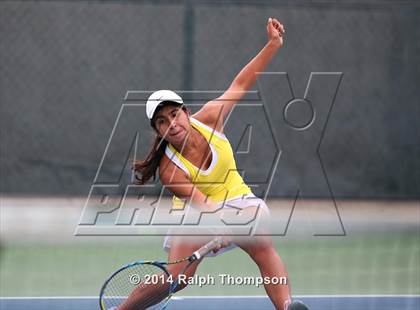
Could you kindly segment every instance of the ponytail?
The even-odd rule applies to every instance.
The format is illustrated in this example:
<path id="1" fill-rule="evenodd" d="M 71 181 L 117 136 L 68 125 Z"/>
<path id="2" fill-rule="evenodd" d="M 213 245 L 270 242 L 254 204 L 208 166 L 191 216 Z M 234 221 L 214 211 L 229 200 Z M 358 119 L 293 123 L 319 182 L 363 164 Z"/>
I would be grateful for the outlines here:
<path id="1" fill-rule="evenodd" d="M 148 155 L 145 160 L 138 160 L 134 161 L 134 165 L 133 169 L 135 173 L 135 177 L 137 180 L 136 184 L 144 184 L 153 177 L 154 181 L 156 177 L 156 172 L 159 166 L 161 160 L 165 152 L 166 147 L 168 143 L 165 139 L 156 135 L 156 137 L 152 147 Z"/>

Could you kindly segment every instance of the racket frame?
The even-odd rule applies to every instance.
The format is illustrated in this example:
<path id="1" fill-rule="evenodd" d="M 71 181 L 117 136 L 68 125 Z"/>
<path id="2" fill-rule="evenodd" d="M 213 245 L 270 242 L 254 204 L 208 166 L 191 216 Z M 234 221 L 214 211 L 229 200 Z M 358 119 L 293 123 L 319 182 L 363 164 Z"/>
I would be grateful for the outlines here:
<path id="1" fill-rule="evenodd" d="M 153 265 L 159 268 L 169 277 L 170 275 L 169 271 L 166 268 L 166 266 L 176 264 L 183 262 L 188 262 L 188 263 L 179 274 L 175 281 L 170 284 L 168 296 L 163 300 L 164 304 L 163 303 L 161 310 L 165 309 L 179 284 L 178 280 L 180 275 L 184 274 L 185 272 L 192 264 L 194 262 L 201 259 L 210 252 L 214 249 L 221 246 L 222 242 L 221 238 L 216 238 L 206 244 L 196 251 L 191 255 L 185 258 L 169 262 L 159 261 L 143 261 L 141 260 L 132 262 L 121 267 L 111 274 L 108 278 L 104 283 L 100 291 L 99 300 L 99 305 L 101 310 L 106 310 L 105 303 L 103 299 L 103 295 L 108 284 L 113 278 L 116 275 L 122 271 L 135 266 L 143 264 Z"/>
<path id="2" fill-rule="evenodd" d="M 105 310 L 107 309 L 104 302 L 103 297 L 103 295 L 108 284 L 114 277 L 116 275 L 125 270 L 133 267 L 139 265 L 151 265 L 155 266 L 159 268 L 169 277 L 170 275 L 168 271 L 164 266 L 169 264 L 167 262 L 157 261 L 146 261 L 138 260 L 140 261 L 135 261 L 127 264 L 121 267 L 112 273 L 107 279 L 102 286 L 101 291 L 100 289 L 99 302 L 100 308 L 101 310 Z"/>

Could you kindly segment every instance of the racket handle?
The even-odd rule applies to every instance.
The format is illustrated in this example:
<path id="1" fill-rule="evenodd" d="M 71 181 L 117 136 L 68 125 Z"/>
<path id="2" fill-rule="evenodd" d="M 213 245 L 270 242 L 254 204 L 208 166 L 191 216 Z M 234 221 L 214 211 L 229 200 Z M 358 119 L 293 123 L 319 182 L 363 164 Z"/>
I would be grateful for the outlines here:
<path id="1" fill-rule="evenodd" d="M 191 257 L 192 258 L 191 260 L 193 261 L 201 259 L 203 257 L 213 250 L 221 246 L 222 244 L 222 239 L 220 238 L 216 238 L 206 244 L 196 251 L 195 251 Z"/>

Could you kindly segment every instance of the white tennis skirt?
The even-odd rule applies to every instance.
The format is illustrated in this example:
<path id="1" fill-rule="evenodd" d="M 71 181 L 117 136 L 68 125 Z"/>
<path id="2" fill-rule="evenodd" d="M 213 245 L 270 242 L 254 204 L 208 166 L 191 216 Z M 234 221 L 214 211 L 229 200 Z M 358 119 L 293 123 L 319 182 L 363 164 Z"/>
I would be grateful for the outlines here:
<path id="1" fill-rule="evenodd" d="M 265 217 L 269 216 L 270 212 L 268 207 L 265 202 L 265 201 L 251 193 L 246 195 L 231 199 L 227 200 L 223 203 L 223 211 L 242 210 L 251 207 L 259 207 L 258 213 L 258 217 L 264 216 Z M 216 256 L 220 254 L 224 253 L 237 247 L 236 243 L 232 243 L 231 245 L 220 250 L 216 253 L 211 252 L 206 256 Z M 163 244 L 163 247 L 165 251 L 169 252 L 170 248 L 171 240 L 172 236 L 170 234 L 165 237 Z M 257 221 L 260 219 L 256 219 Z"/>

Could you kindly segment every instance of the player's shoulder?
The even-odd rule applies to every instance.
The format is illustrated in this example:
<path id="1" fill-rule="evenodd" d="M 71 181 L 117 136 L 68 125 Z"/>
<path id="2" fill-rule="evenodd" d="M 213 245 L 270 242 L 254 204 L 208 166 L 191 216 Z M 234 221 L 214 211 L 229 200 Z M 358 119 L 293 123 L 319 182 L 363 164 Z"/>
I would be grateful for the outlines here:
<path id="1" fill-rule="evenodd" d="M 207 104 L 206 105 L 194 114 L 191 117 L 196 120 L 210 128 L 219 132 L 223 132 L 223 121 L 222 117 L 220 113 L 220 108 Z"/>

